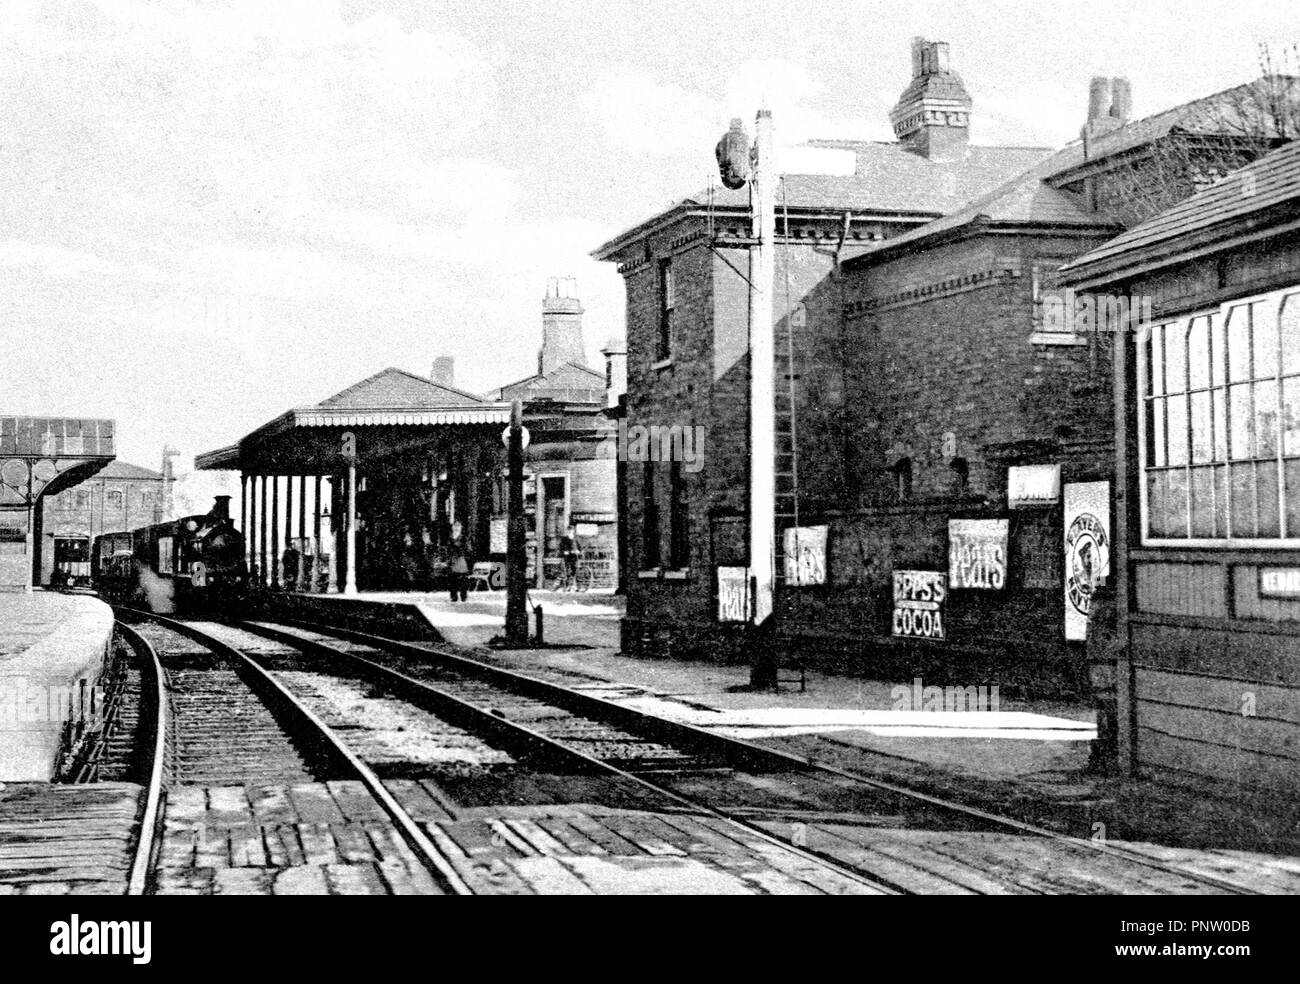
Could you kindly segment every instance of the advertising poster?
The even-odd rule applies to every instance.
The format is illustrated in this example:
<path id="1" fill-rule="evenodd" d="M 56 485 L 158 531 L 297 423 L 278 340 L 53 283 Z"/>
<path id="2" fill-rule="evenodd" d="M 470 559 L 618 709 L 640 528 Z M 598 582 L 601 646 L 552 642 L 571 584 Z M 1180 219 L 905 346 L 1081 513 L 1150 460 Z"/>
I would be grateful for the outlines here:
<path id="1" fill-rule="evenodd" d="M 1094 589 L 1106 579 L 1110 571 L 1110 483 L 1106 482 L 1066 483 L 1064 495 L 1064 531 L 1065 566 L 1064 575 L 1065 610 L 1065 639 L 1075 641 L 1085 641 L 1091 597 Z"/>
<path id="2" fill-rule="evenodd" d="M 894 606 L 891 633 L 895 636 L 941 640 L 945 638 L 942 616 L 942 609 L 947 593 L 946 575 L 940 571 L 923 571 L 897 570 L 893 573 L 893 594 Z"/>
<path id="3" fill-rule="evenodd" d="M 746 622 L 749 617 L 749 572 L 747 567 L 717 567 L 718 585 L 718 622 Z"/>
<path id="4" fill-rule="evenodd" d="M 785 581 L 788 586 L 818 585 L 826 583 L 826 567 L 828 526 L 821 525 L 809 527 L 792 527 L 785 529 L 783 543 Z"/>
<path id="5" fill-rule="evenodd" d="M 954 519 L 949 521 L 949 586 L 954 589 L 965 588 L 989 590 L 1000 590 L 1006 585 L 1008 546 L 1008 519 Z"/>

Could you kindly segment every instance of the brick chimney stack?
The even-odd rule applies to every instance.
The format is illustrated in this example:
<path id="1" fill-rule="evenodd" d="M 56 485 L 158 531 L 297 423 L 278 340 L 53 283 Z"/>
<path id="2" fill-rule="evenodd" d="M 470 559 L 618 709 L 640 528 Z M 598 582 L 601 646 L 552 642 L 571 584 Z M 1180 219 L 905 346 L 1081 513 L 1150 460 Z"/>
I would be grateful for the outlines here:
<path id="1" fill-rule="evenodd" d="M 970 113 L 972 102 L 959 75 L 950 69 L 948 44 L 917 37 L 911 41 L 912 80 L 889 115 L 896 137 L 905 148 L 931 160 L 942 161 L 958 160 L 965 156 L 969 142 Z"/>
<path id="2" fill-rule="evenodd" d="M 447 355 L 442 355 L 434 359 L 430 375 L 430 380 L 437 384 L 448 387 L 454 387 L 454 357 Z"/>
<path id="3" fill-rule="evenodd" d="M 1097 76 L 1091 79 L 1089 89 L 1088 117 L 1081 132 L 1086 157 L 1094 140 L 1121 127 L 1128 122 L 1132 101 L 1131 84 L 1127 78 L 1119 77 L 1110 78 Z"/>
<path id="4" fill-rule="evenodd" d="M 577 296 L 576 279 L 567 277 L 554 277 L 549 279 L 543 303 L 543 343 L 539 355 L 539 374 L 546 374 L 570 362 L 587 367 L 582 331 L 583 308 Z"/>

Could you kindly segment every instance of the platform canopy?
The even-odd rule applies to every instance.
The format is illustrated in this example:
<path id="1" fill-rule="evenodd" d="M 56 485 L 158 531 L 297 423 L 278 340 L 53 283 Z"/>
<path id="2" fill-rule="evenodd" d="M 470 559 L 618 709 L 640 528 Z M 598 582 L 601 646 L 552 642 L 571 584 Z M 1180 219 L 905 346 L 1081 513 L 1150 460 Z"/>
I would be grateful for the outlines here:
<path id="1" fill-rule="evenodd" d="M 32 417 L 0 415 L 0 506 L 27 507 L 42 494 L 54 494 L 86 480 L 115 459 L 113 420 L 57 417 Z"/>
<path id="2" fill-rule="evenodd" d="M 438 431 L 490 425 L 503 427 L 509 424 L 510 404 L 495 402 L 390 366 L 313 406 L 292 409 L 252 432 L 233 445 L 196 456 L 196 467 L 203 470 L 238 470 L 246 474 L 306 475 L 328 473 L 344 466 L 344 433 L 352 434 L 357 460 L 385 456 L 425 442 Z"/>

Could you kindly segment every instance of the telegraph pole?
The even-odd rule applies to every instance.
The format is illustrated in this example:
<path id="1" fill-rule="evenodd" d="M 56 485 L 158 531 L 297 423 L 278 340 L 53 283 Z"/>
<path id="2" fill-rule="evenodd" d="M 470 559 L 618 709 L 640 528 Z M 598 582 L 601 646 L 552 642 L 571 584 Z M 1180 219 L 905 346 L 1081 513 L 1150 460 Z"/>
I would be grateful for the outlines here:
<path id="1" fill-rule="evenodd" d="M 775 686 L 776 670 L 774 655 L 764 641 L 763 625 L 772 615 L 774 604 L 775 506 L 776 483 L 775 474 L 775 348 L 773 322 L 773 294 L 775 274 L 775 221 L 776 175 L 773 144 L 773 125 L 770 110 L 760 109 L 757 115 L 750 194 L 752 217 L 750 256 L 749 330 L 750 372 L 749 550 L 752 624 L 751 687 L 767 689 Z"/>
<path id="2" fill-rule="evenodd" d="M 528 645 L 528 614 L 526 604 L 526 553 L 523 493 L 523 473 L 524 461 L 522 415 L 522 402 L 517 399 L 512 402 L 507 448 L 508 483 L 507 574 L 507 599 L 505 633 L 507 646 L 522 647 Z"/>

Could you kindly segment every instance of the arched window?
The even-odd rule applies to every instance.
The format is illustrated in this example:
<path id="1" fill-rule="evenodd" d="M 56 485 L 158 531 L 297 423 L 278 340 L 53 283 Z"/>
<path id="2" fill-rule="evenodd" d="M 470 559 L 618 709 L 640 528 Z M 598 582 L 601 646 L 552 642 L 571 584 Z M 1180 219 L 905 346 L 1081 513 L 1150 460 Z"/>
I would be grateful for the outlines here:
<path id="1" fill-rule="evenodd" d="M 111 490 L 106 493 L 106 504 L 108 508 L 114 508 L 118 509 L 122 508 L 123 502 L 123 493 L 119 490 Z"/>
<path id="2" fill-rule="evenodd" d="M 896 501 L 901 502 L 909 501 L 912 497 L 913 487 L 913 467 L 911 457 L 902 457 L 890 468 L 893 475 Z"/>

